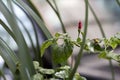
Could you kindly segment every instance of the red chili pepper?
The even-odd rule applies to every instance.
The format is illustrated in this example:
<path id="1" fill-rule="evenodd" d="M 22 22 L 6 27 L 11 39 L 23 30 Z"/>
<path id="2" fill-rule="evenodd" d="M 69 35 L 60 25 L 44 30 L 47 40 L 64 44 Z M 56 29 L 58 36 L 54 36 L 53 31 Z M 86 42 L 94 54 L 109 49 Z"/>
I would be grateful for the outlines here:
<path id="1" fill-rule="evenodd" d="M 82 22 L 80 21 L 79 20 L 78 26 L 78 30 L 81 30 L 82 26 Z"/>

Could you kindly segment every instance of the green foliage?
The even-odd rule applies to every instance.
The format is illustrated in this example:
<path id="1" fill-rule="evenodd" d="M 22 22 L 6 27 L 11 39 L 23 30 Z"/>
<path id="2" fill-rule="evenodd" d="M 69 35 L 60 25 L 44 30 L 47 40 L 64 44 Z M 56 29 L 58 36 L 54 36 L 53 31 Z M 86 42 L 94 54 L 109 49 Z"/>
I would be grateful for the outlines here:
<path id="1" fill-rule="evenodd" d="M 53 59 L 54 63 L 58 64 L 63 62 L 67 61 L 67 59 L 71 56 L 73 49 L 73 45 L 71 44 L 69 43 L 71 42 L 65 41 L 66 42 L 61 45 L 56 44 L 58 43 L 54 44 L 53 51 Z"/>
<path id="2" fill-rule="evenodd" d="M 51 44 L 52 46 L 53 42 L 52 40 L 46 40 L 46 41 L 42 43 L 44 44 L 42 44 L 40 49 L 41 51 L 41 55 L 42 57 L 45 51 L 45 49 L 47 49 Z"/>
<path id="3" fill-rule="evenodd" d="M 90 39 L 86 40 L 85 50 L 92 52 L 103 51 L 102 44 L 101 46 L 102 40 L 98 38 L 94 38 L 96 39 L 88 40 Z"/>
<path id="4" fill-rule="evenodd" d="M 99 56 L 101 58 L 107 59 L 111 59 L 116 61 L 120 63 L 120 54 L 114 53 L 113 51 L 107 52 L 108 51 L 104 51 L 100 53 Z"/>
<path id="5" fill-rule="evenodd" d="M 46 74 L 50 75 L 55 73 L 56 72 L 52 69 L 45 69 L 41 67 L 38 68 L 40 73 L 45 74 Z"/>
<path id="6" fill-rule="evenodd" d="M 78 43 L 80 44 L 82 40 L 80 40 L 82 39 L 78 37 L 77 40 Z"/>
<path id="7" fill-rule="evenodd" d="M 69 75 L 71 71 L 71 68 L 70 67 L 65 65 L 66 66 L 59 67 L 55 69 L 46 69 L 39 66 L 39 62 L 35 61 L 33 61 L 36 72 L 36 73 L 32 78 L 32 80 L 60 80 L 60 79 L 64 80 L 68 80 Z M 78 73 L 76 73 L 73 80 L 87 80 L 83 77 L 79 75 L 81 74 Z M 51 75 L 52 77 L 51 78 L 47 78 L 46 75 Z M 45 79 L 45 77 L 46 77 L 46 78 Z"/>
<path id="8" fill-rule="evenodd" d="M 104 39 L 105 46 L 108 47 L 112 47 L 112 49 L 115 49 L 119 44 L 120 46 L 120 34 L 118 32 L 117 34 L 109 39 Z"/>
<path id="9" fill-rule="evenodd" d="M 34 66 L 36 70 L 36 73 L 46 74 L 50 74 L 48 75 L 53 74 L 56 72 L 52 69 L 45 69 L 41 67 L 40 68 L 39 62 L 35 61 L 33 61 Z"/>
<path id="10" fill-rule="evenodd" d="M 71 40 L 71 38 L 67 35 L 69 34 L 56 33 L 54 38 L 48 40 L 43 43 L 41 50 L 43 50 L 43 53 L 47 47 L 48 49 L 48 46 L 53 45 L 53 60 L 55 64 L 57 64 L 67 61 L 67 60 L 72 54 L 73 48 L 74 46 L 81 47 L 82 43 L 81 45 L 82 40 L 81 42 L 82 39 L 79 36 L 76 41 Z M 110 59 L 117 60 L 115 61 L 120 62 L 119 57 L 120 55 L 116 53 L 110 52 L 112 51 L 107 49 L 110 47 L 113 49 L 111 50 L 113 50 L 117 48 L 117 47 L 120 43 L 120 35 L 118 32 L 117 34 L 109 39 L 103 38 L 104 39 L 96 38 L 91 40 L 89 39 L 86 40 L 84 50 L 86 50 L 92 52 L 96 52 L 100 53 L 99 56 L 101 58 Z M 62 38 L 63 42 L 62 44 L 58 44 L 57 42 L 60 38 L 60 41 Z"/>
<path id="11" fill-rule="evenodd" d="M 64 79 L 69 77 L 69 73 L 65 70 L 61 70 L 61 71 L 55 73 L 55 77 L 59 78 Z"/>
<path id="12" fill-rule="evenodd" d="M 79 73 L 75 73 L 75 77 L 74 75 L 73 80 L 88 80 L 84 77 L 80 76 L 80 74 Z"/>
<path id="13" fill-rule="evenodd" d="M 101 58 L 106 58 L 107 60 L 107 52 L 106 51 L 102 51 L 99 55 L 98 57 Z"/>
<path id="14" fill-rule="evenodd" d="M 43 43 L 41 50 L 43 49 L 44 50 L 43 53 L 45 50 L 45 49 L 52 45 L 53 50 L 52 59 L 53 57 L 53 62 L 56 64 L 61 64 L 66 61 L 68 60 L 68 59 L 72 54 L 72 53 L 74 46 L 80 47 L 81 49 L 82 43 L 82 39 L 80 37 L 76 38 L 78 39 L 74 41 L 67 35 L 69 34 L 56 33 L 54 38 L 48 40 Z M 87 51 L 95 53 L 95 52 L 99 53 L 98 57 L 101 58 L 102 58 L 106 59 L 111 60 L 111 59 L 116 61 L 119 62 L 120 62 L 120 54 L 114 53 L 113 50 L 117 48 L 117 47 L 120 43 L 120 37 L 118 33 L 117 34 L 109 39 L 105 38 L 102 39 L 98 38 L 93 39 L 89 40 L 91 39 L 86 39 L 85 44 L 84 50 L 88 50 Z M 69 77 L 70 71 L 69 69 L 65 69 L 64 71 L 64 67 L 60 67 L 62 68 L 57 69 L 57 72 L 55 72 L 54 76 L 58 78 L 67 79 Z M 79 76 L 77 76 L 78 74 L 76 73 L 74 77 L 75 78 L 77 78 L 73 80 L 85 80 L 85 79 Z M 62 42 L 60 43 L 57 42 L 60 40 L 62 40 Z M 111 50 L 107 49 L 110 47 L 113 49 Z"/>
<path id="15" fill-rule="evenodd" d="M 3 58 L 4 60 L 5 58 L 6 62 L 13 73 L 17 70 L 16 63 L 19 62 L 17 56 L 16 55 L 5 42 L 1 39 L 0 40 L 0 54 Z"/>
<path id="16" fill-rule="evenodd" d="M 115 53 L 111 51 L 111 53 L 110 51 L 107 55 L 107 57 L 109 57 L 114 60 L 120 63 L 120 54 Z"/>
<path id="17" fill-rule="evenodd" d="M 38 73 L 34 75 L 32 80 L 44 80 L 43 75 L 42 75 L 39 73 Z"/>
<path id="18" fill-rule="evenodd" d="M 50 46 L 52 45 L 53 54 L 52 52 L 52 54 L 53 60 L 55 64 L 59 64 L 64 62 L 68 60 L 67 59 L 71 56 L 73 49 L 73 45 L 72 41 L 71 41 L 69 36 L 67 34 L 57 33 L 56 33 L 54 38 L 48 40 L 44 42 L 41 46 L 41 50 L 42 56 L 45 50 L 46 49 Z M 64 40 L 63 41 L 63 43 L 62 44 L 58 44 L 57 41 L 60 39 Z"/>

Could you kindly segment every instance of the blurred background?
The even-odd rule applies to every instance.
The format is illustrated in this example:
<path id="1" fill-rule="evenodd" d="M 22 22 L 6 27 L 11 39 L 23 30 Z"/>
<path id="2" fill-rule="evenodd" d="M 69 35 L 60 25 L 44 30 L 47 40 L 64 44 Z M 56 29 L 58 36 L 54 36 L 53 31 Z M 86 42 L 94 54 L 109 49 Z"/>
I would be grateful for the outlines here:
<path id="1" fill-rule="evenodd" d="M 115 0 L 89 0 L 90 3 L 99 19 L 101 23 L 107 38 L 111 37 L 112 36 L 118 32 L 120 32 L 120 8 L 117 4 Z M 69 34 L 72 38 L 72 39 L 76 39 L 77 37 L 77 26 L 79 21 L 81 21 L 84 27 L 85 9 L 85 7 L 84 0 L 56 0 L 58 8 L 59 8 L 60 14 L 64 23 L 66 29 Z M 101 59 L 97 57 L 97 54 L 87 54 L 85 53 L 82 58 L 81 63 L 78 69 L 78 72 L 86 77 L 88 77 L 88 80 L 111 80 L 111 75 L 110 70 L 109 63 L 107 60 Z M 52 34 L 53 35 L 57 32 L 62 32 L 61 25 L 56 15 L 52 9 L 45 0 L 31 0 L 35 5 L 43 17 L 44 20 L 47 26 L 47 27 Z M 92 14 L 89 9 L 89 24 L 88 29 L 87 38 L 93 39 L 94 38 L 102 38 L 102 36 L 98 26 L 94 18 L 93 14 Z M 28 26 L 28 29 L 33 37 L 34 40 L 34 35 L 32 35 L 33 30 L 31 26 L 30 22 L 27 18 L 24 12 L 22 12 L 16 5 L 15 7 L 16 13 L 19 17 L 23 21 L 26 26 Z M 13 49 L 17 49 L 16 45 L 15 44 L 12 40 L 12 39 L 8 37 L 4 30 L 0 27 L 0 36 L 3 36 L 4 34 L 4 37 L 9 43 Z M 120 78 L 120 68 L 119 64 L 113 61 L 112 61 L 114 65 L 115 77 L 116 80 L 119 80 Z M 75 48 L 74 51 L 74 60 L 76 56 L 76 55 L 79 51 L 79 49 Z M 117 53 L 120 53 L 119 48 L 119 46 L 116 50 Z M 30 41 L 29 41 L 26 36 L 26 41 L 28 42 L 28 45 Z M 4 62 L 1 57 L 0 62 L 1 60 L 1 64 Z M 0 14 L 0 18 L 3 19 L 2 14 Z M 69 61 L 69 65 L 71 62 L 71 58 Z M 23 35 L 25 36 L 27 35 Z"/>

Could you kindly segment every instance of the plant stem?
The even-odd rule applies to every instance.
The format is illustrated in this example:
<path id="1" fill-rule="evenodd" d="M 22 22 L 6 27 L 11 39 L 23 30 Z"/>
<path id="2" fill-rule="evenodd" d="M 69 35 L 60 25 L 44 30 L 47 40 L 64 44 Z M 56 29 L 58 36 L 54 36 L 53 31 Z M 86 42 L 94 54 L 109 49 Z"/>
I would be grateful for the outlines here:
<path id="1" fill-rule="evenodd" d="M 26 0 L 26 2 L 34 12 L 38 15 L 40 19 L 44 22 L 44 21 L 41 14 L 40 13 L 37 9 L 35 5 L 36 4 L 33 4 L 32 0 Z"/>
<path id="2" fill-rule="evenodd" d="M 103 29 L 101 24 L 99 20 L 92 7 L 88 1 L 88 3 L 89 7 L 97 23 L 99 27 L 103 38 L 106 38 L 106 36 Z M 112 80 L 115 80 L 115 74 L 114 76 L 115 73 L 114 72 L 113 65 L 111 60 L 109 60 L 109 65 L 111 70 Z M 115 0 L 117 1 L 119 0 Z M 119 3 L 120 5 L 120 2 Z"/>
<path id="3" fill-rule="evenodd" d="M 89 7 L 95 19 L 95 20 L 97 23 L 100 29 L 101 33 L 104 38 L 106 38 L 104 31 L 101 24 L 99 20 L 92 7 L 89 3 L 88 1 L 88 3 Z"/>
<path id="4" fill-rule="evenodd" d="M 110 69 L 111 69 L 112 80 L 115 80 L 115 75 L 112 62 L 113 61 L 109 60 Z"/>
<path id="5" fill-rule="evenodd" d="M 72 80 L 77 69 L 79 65 L 80 61 L 83 51 L 86 39 L 87 30 L 88 24 L 88 0 L 85 0 L 85 8 L 86 6 L 85 15 L 85 19 L 84 30 L 84 34 L 81 48 L 76 61 L 73 69 L 70 75 L 69 74 L 69 79 L 67 80 Z"/>
<path id="6" fill-rule="evenodd" d="M 59 12 L 60 13 L 55 0 L 52 1 L 54 2 L 55 8 L 53 6 L 49 0 L 46 0 L 51 7 L 54 11 L 55 12 L 60 22 L 62 27 L 62 31 L 63 31 L 63 33 L 66 33 L 66 30 L 63 22 Z M 55 9 L 56 8 L 56 9 Z"/>

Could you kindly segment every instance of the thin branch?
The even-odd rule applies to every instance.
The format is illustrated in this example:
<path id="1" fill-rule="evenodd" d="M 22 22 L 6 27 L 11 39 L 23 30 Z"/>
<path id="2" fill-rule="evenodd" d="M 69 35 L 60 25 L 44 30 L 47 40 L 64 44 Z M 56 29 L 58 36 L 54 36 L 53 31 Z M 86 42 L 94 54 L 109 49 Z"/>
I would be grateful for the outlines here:
<path id="1" fill-rule="evenodd" d="M 69 74 L 69 79 L 67 80 L 72 80 L 77 69 L 79 65 L 80 61 L 81 58 L 83 54 L 83 50 L 85 45 L 86 37 L 88 25 L 88 0 L 85 0 L 85 8 L 86 6 L 85 13 L 85 19 L 84 30 L 84 34 L 82 42 L 81 48 L 76 61 L 73 69 L 70 75 Z"/>
<path id="2" fill-rule="evenodd" d="M 60 13 L 55 0 L 53 0 L 53 1 L 55 5 L 56 9 L 54 7 L 49 0 L 46 0 L 53 10 L 56 14 L 61 24 L 63 33 L 66 33 L 66 30 L 64 24 L 60 15 Z"/>

